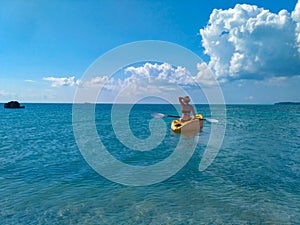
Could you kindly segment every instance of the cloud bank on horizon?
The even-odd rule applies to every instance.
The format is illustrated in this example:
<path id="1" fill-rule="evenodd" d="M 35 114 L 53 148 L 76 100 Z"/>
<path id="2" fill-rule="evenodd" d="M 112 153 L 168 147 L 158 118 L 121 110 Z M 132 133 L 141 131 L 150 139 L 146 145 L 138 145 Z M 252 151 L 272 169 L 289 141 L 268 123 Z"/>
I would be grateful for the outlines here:
<path id="1" fill-rule="evenodd" d="M 51 87 L 72 86 L 77 86 L 83 88 L 98 88 L 103 87 L 108 90 L 116 90 L 130 86 L 135 89 L 147 86 L 151 86 L 155 87 L 156 85 L 163 86 L 169 86 L 174 84 L 187 85 L 185 86 L 192 85 L 195 83 L 192 79 L 187 79 L 187 77 L 192 77 L 188 70 L 181 66 L 175 67 L 167 63 L 153 63 L 147 62 L 142 65 L 138 66 L 129 66 L 122 69 L 122 74 L 127 76 L 120 78 L 116 79 L 113 74 L 111 77 L 106 75 L 102 76 L 98 76 L 94 77 L 89 80 L 83 80 L 77 79 L 73 76 L 69 77 L 44 77 L 43 80 L 51 82 Z"/>
<path id="2" fill-rule="evenodd" d="M 238 4 L 233 8 L 225 10 L 213 10 L 207 26 L 199 31 L 202 37 L 202 44 L 205 49 L 205 53 L 210 56 L 209 67 L 220 82 L 225 82 L 234 80 L 247 79 L 261 80 L 274 77 L 288 77 L 300 75 L 300 0 L 292 13 L 282 9 L 278 14 L 272 13 L 268 10 L 252 5 L 242 4 Z"/>

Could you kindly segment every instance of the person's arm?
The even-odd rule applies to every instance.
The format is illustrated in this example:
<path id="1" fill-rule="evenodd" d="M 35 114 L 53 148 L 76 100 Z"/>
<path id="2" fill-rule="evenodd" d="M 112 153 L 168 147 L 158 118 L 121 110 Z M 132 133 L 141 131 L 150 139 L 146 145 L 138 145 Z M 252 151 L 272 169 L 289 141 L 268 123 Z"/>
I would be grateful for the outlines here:
<path id="1" fill-rule="evenodd" d="M 181 105 L 184 105 L 183 99 L 185 99 L 183 97 L 179 97 L 179 101 Z"/>
<path id="2" fill-rule="evenodd" d="M 195 120 L 196 117 L 196 114 L 193 106 L 191 106 L 191 110 Z"/>

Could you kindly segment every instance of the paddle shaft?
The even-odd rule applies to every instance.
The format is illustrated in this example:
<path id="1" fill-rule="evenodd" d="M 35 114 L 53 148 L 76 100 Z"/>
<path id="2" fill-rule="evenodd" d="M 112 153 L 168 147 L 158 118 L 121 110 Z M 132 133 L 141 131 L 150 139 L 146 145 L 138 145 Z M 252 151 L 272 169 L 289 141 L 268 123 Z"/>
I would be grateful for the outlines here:
<path id="1" fill-rule="evenodd" d="M 180 116 L 168 115 L 166 115 L 166 117 L 179 118 L 180 118 Z"/>
<path id="2" fill-rule="evenodd" d="M 170 117 L 175 118 L 180 118 L 180 116 L 170 115 L 168 115 L 160 113 L 152 113 L 152 116 L 156 118 Z M 217 123 L 220 122 L 216 119 L 209 118 L 205 118 L 203 119 L 211 123 Z"/>
<path id="3" fill-rule="evenodd" d="M 215 119 L 213 119 L 204 118 L 200 120 L 202 120 L 205 119 L 203 120 L 205 120 L 211 123 L 216 123 L 219 121 Z M 179 118 L 181 117 L 179 116 L 169 115 L 165 115 L 166 117 Z"/>

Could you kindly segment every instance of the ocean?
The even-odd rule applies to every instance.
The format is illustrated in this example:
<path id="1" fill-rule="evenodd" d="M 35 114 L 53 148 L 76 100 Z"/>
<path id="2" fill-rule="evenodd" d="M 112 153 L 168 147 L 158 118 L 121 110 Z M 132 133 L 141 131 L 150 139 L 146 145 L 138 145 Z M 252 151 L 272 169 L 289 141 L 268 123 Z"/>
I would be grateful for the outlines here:
<path id="1" fill-rule="evenodd" d="M 176 106 L 168 105 L 142 104 L 133 106 L 126 121 L 121 111 L 115 127 L 111 119 L 112 105 L 100 104 L 95 107 L 95 125 L 99 140 L 112 157 L 134 168 L 151 168 L 172 156 L 175 149 L 183 139 L 183 146 L 190 145 L 193 150 L 184 164 L 179 169 L 171 166 L 163 170 L 157 170 L 149 177 L 142 179 L 141 174 L 125 173 L 121 167 L 116 168 L 115 164 L 99 158 L 97 140 L 84 131 L 91 125 L 88 116 L 83 113 L 74 123 L 73 104 L 27 104 L 25 109 L 8 109 L 0 108 L 0 224 L 212 224 L 300 224 L 300 105 L 226 105 L 226 121 L 219 118 L 217 113 L 212 118 L 219 119 L 220 126 L 226 127 L 223 142 L 213 161 L 206 169 L 199 171 L 199 165 L 210 139 L 213 124 L 206 121 L 201 132 L 192 137 L 185 137 L 171 132 L 170 125 L 173 118 L 152 119 L 151 113 L 156 112 L 172 115 L 178 115 Z M 196 105 L 196 110 L 207 118 L 212 116 L 209 105 Z M 139 146 L 128 146 L 127 141 L 131 139 L 131 134 L 144 144 Z M 130 133 L 116 131 L 117 127 L 122 125 L 131 128 Z M 91 154 L 91 161 L 87 160 L 84 150 L 80 147 L 80 142 Z M 149 124 L 159 121 L 160 129 L 150 129 Z M 153 136 L 153 146 L 149 150 L 145 141 Z M 95 170 L 92 163 L 101 164 L 103 173 Z M 174 172 L 162 177 L 163 173 L 174 169 Z M 179 165 L 182 160 L 179 156 L 174 164 Z M 79 142 L 76 132 L 84 139 Z M 178 150 L 184 156 L 184 147 Z M 137 183 L 139 179 L 148 183 Z M 93 107 L 86 103 L 83 107 Z M 132 149 L 141 147 L 143 150 Z"/>

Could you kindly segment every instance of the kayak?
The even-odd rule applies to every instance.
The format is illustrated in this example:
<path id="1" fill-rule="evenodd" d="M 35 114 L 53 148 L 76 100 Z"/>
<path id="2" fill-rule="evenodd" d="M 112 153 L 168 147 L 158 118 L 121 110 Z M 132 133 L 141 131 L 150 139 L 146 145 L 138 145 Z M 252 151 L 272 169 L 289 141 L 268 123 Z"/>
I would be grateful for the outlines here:
<path id="1" fill-rule="evenodd" d="M 190 120 L 185 122 L 181 122 L 180 120 L 173 120 L 171 126 L 172 131 L 176 133 L 189 132 L 199 132 L 203 127 L 204 119 L 202 115 L 201 114 L 197 114 L 195 119 Z"/>

